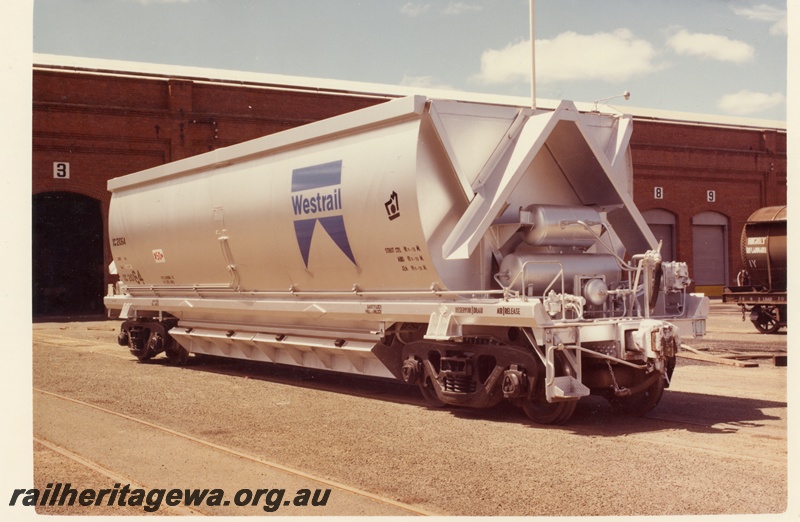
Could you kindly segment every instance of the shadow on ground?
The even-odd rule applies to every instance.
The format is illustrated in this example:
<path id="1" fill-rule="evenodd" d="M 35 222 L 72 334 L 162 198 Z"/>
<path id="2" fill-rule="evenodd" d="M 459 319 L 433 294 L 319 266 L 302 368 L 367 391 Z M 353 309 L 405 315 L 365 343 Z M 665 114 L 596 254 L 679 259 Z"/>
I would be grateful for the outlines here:
<path id="1" fill-rule="evenodd" d="M 660 404 L 645 417 L 630 417 L 617 414 L 605 399 L 593 396 L 582 398 L 569 422 L 562 426 L 547 426 L 533 423 L 516 407 L 504 400 L 494 408 L 480 410 L 452 407 L 442 408 L 442 411 L 461 418 L 471 418 L 526 425 L 536 428 L 564 430 L 572 433 L 608 437 L 623 436 L 634 433 L 681 429 L 692 432 L 715 434 L 733 433 L 744 427 L 756 427 L 779 417 L 766 414 L 765 409 L 786 408 L 786 403 L 771 401 L 666 390 Z M 341 394 L 399 403 L 417 405 L 422 408 L 429 408 L 416 387 L 385 379 L 356 376 L 302 368 L 213 357 L 191 357 L 187 369 L 249 378 Z M 166 359 L 160 357 L 142 364 L 170 365 Z"/>

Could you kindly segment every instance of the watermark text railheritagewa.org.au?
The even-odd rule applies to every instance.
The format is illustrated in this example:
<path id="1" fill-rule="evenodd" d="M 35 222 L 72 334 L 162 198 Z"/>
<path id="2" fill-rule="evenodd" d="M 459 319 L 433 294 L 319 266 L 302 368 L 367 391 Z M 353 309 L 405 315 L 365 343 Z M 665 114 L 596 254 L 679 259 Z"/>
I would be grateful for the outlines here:
<path id="1" fill-rule="evenodd" d="M 167 489 L 159 488 L 145 489 L 117 483 L 112 488 L 102 489 L 77 489 L 72 487 L 70 483 L 48 483 L 45 489 L 14 489 L 8 506 L 125 506 L 140 507 L 146 512 L 155 512 L 165 506 L 174 507 L 218 507 L 234 505 L 239 507 L 258 506 L 266 512 L 275 512 L 283 506 L 310 507 L 326 506 L 330 496 L 331 489 L 299 489 L 293 494 L 284 489 L 240 489 L 230 497 L 221 489 Z"/>

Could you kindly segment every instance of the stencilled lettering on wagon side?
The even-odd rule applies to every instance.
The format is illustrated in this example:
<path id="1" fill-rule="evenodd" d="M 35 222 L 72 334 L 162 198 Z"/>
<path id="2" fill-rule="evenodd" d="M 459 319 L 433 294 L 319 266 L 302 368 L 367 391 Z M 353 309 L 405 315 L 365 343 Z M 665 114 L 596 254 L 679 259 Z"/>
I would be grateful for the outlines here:
<path id="1" fill-rule="evenodd" d="M 455 314 L 460 314 L 479 315 L 484 313 L 484 308 L 476 306 L 455 306 Z"/>
<path id="2" fill-rule="evenodd" d="M 384 247 L 384 253 L 393 257 L 393 261 L 398 264 L 402 272 L 421 272 L 428 271 L 425 256 L 422 255 L 422 248 L 417 244 L 413 245 L 397 245 Z"/>
<path id="3" fill-rule="evenodd" d="M 125 283 L 141 285 L 144 284 L 144 279 L 138 270 L 132 270 L 128 273 L 120 273 L 120 280 Z"/>
<path id="4" fill-rule="evenodd" d="M 368 314 L 381 314 L 383 313 L 382 306 L 381 304 L 369 304 L 366 306 L 365 313 Z"/>

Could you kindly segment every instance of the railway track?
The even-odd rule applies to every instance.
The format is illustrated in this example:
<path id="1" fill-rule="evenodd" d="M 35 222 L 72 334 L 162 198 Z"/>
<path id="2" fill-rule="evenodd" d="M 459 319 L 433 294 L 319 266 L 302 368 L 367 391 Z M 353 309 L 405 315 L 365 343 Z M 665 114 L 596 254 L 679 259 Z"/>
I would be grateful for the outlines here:
<path id="1" fill-rule="evenodd" d="M 306 384 L 299 379 L 303 377 L 313 382 L 313 389 L 341 393 L 354 393 L 366 399 L 381 400 L 388 400 L 425 407 L 426 403 L 418 394 L 416 389 L 389 381 L 371 381 L 367 378 L 362 378 L 360 383 L 349 382 L 341 385 L 337 376 L 324 372 L 309 370 L 288 369 L 285 373 L 265 365 L 240 363 L 234 360 L 214 358 L 212 362 L 191 368 L 206 373 L 236 378 L 262 380 L 266 382 L 279 382 L 290 385 Z M 662 423 L 662 430 L 679 429 L 702 429 L 710 431 L 739 431 L 742 427 L 733 423 L 721 423 L 716 420 L 699 418 L 690 412 L 674 414 L 664 413 L 662 408 L 661 415 L 657 409 L 646 416 L 650 421 Z M 718 447 L 713 443 L 683 442 L 679 439 L 675 440 L 663 439 L 653 443 L 690 450 L 706 452 L 711 455 L 732 457 L 760 462 L 782 463 L 786 456 L 765 456 L 761 454 L 743 454 L 740 449 L 725 450 Z M 672 389 L 692 389 L 715 395 L 742 394 L 741 385 L 732 380 L 728 383 L 712 386 L 705 385 L 701 387 L 694 381 L 688 388 L 680 383 Z M 511 408 L 507 413 L 523 424 L 528 421 Z M 756 439 L 764 437 L 777 437 L 781 435 L 779 430 L 771 435 L 755 434 L 745 434 Z M 632 434 L 628 438 L 652 441 L 652 436 Z M 581 404 L 577 420 L 579 423 L 581 411 L 586 408 Z M 477 415 L 490 416 L 489 412 L 482 412 Z M 777 399 L 780 393 L 769 393 Z M 609 422 L 615 421 L 613 417 L 608 416 Z M 368 381 L 371 386 L 364 386 Z"/>
<path id="2" fill-rule="evenodd" d="M 183 440 L 193 445 L 201 446 L 223 455 L 246 461 L 266 470 L 273 475 L 289 475 L 309 484 L 332 490 L 332 496 L 343 493 L 378 505 L 377 510 L 393 515 L 433 515 L 438 514 L 423 508 L 410 505 L 300 470 L 286 466 L 195 436 L 184 433 L 114 410 L 41 389 L 34 388 L 35 398 L 43 396 L 76 406 L 78 410 L 99 412 L 135 424 L 144 429 L 154 431 Z M 103 475 L 118 483 L 136 485 L 136 487 L 148 489 L 163 486 L 152 484 L 146 486 L 126 477 L 119 472 L 110 469 L 93 459 L 85 448 L 83 453 L 69 450 L 43 436 L 35 436 L 35 441 L 67 458 Z M 203 515 L 222 514 L 204 510 L 176 507 L 170 508 L 178 514 L 199 514 Z M 288 499 L 285 505 L 289 505 Z"/>
<path id="3" fill-rule="evenodd" d="M 676 377 L 660 406 L 645 418 L 618 417 L 601 399 L 582 401 L 569 425 L 558 427 L 533 426 L 511 405 L 491 412 L 462 409 L 430 410 L 411 388 L 374 380 L 345 378 L 323 372 L 299 371 L 230 360 L 198 361 L 187 368 L 172 367 L 162 358 L 141 364 L 115 344 L 115 332 L 90 332 L 75 330 L 34 332 L 34 435 L 118 475 L 155 487 L 190 487 L 200 479 L 225 481 L 225 491 L 248 487 L 332 488 L 331 498 L 355 497 L 371 505 L 366 514 L 427 514 L 431 511 L 453 515 L 578 515 L 697 514 L 781 512 L 786 509 L 786 369 L 767 366 L 746 369 L 688 363 L 676 369 Z M 680 503 L 670 487 L 650 491 L 644 504 L 639 490 L 628 485 L 653 481 L 681 485 Z M 339 484 L 411 507 L 412 511 L 335 488 Z M 67 441 L 54 436 L 39 419 L 59 423 Z M 343 514 L 365 514 L 362 503 L 340 507 Z M 250 482 L 241 477 L 267 473 L 276 478 Z M 212 514 L 244 514 L 231 508 L 224 513 L 212 507 Z M 571 472 L 552 475 L 568 461 Z M 111 435 L 90 447 L 100 431 Z M 127 466 L 138 460 L 140 464 L 128 473 Z M 157 393 L 158 407 L 147 398 Z M 286 510 L 276 514 L 309 514 Z M 302 477 L 281 469 L 302 471 Z M 522 497 L 537 501 L 519 503 Z M 626 479 L 608 482 L 611 476 Z"/>
<path id="4" fill-rule="evenodd" d="M 209 447 L 233 455 L 346 491 L 351 491 L 368 498 L 372 498 L 393 506 L 395 501 L 330 481 L 272 462 L 263 460 L 200 438 L 186 434 L 127 415 L 123 413 L 43 390 L 34 389 L 36 392 L 100 411 Z M 765 456 L 761 454 L 746 455 L 736 448 L 729 451 L 710 444 L 700 444 L 696 442 L 683 442 L 679 439 L 664 439 L 654 440 L 649 435 L 631 434 L 627 438 L 645 440 L 649 442 L 681 449 L 700 451 L 715 455 L 775 463 L 782 463 L 783 456 Z M 704 421 L 690 415 L 670 415 L 656 411 L 648 416 L 649 421 L 662 423 L 661 430 L 681 429 L 688 427 L 724 431 L 725 427 L 714 421 Z M 267 377 L 259 374 L 258 368 L 245 371 L 225 360 L 220 360 L 220 365 L 209 364 L 197 370 L 223 376 L 249 379 L 276 380 L 274 375 Z M 391 383 L 387 392 L 359 393 L 359 396 L 370 399 L 386 399 L 424 406 L 424 401 L 399 392 L 399 386 Z M 316 381 L 314 387 L 330 391 L 341 391 L 340 387 Z M 732 392 L 738 390 L 734 385 L 713 387 L 714 392 Z M 421 514 L 431 514 L 424 510 L 417 510 L 398 503 L 404 509 Z M 283 379 L 279 377 L 277 381 L 292 382 L 292 377 Z M 730 425 L 729 430 L 738 430 L 740 426 Z M 766 437 L 762 434 L 754 434 L 755 438 Z M 131 357 L 119 356 L 126 359 Z M 113 354 L 103 353 L 108 356 Z"/>
<path id="5" fill-rule="evenodd" d="M 34 435 L 33 440 L 47 449 L 95 473 L 97 473 L 110 480 L 114 483 L 130 485 L 132 489 L 142 489 L 149 490 L 154 487 L 139 483 L 127 477 L 108 469 L 101 465 L 83 456 L 68 450 L 50 441 Z M 178 506 L 164 506 L 163 508 L 166 513 L 172 515 L 200 515 L 207 516 L 212 514 L 198 509 L 191 509 Z"/>

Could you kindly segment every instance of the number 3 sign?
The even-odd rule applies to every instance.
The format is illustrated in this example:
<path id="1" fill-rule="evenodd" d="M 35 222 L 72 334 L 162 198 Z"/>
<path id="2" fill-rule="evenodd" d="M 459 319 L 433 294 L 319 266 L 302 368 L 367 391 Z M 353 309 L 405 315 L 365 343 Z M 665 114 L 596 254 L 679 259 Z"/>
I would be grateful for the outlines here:
<path id="1" fill-rule="evenodd" d="M 69 167 L 69 163 L 65 162 L 54 162 L 53 167 L 53 177 L 56 179 L 69 179 L 70 177 Z"/>

